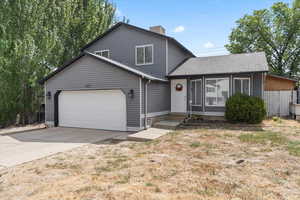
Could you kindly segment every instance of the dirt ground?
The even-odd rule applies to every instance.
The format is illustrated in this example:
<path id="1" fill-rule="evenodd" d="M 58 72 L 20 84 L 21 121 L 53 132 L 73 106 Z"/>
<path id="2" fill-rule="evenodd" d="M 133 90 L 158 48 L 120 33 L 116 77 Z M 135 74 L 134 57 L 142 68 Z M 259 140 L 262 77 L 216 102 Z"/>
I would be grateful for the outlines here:
<path id="1" fill-rule="evenodd" d="M 124 141 L 120 143 L 91 144 L 45 158 L 0 171 L 0 200 L 92 200 L 96 199 L 121 200 L 140 200 L 168 199 L 173 200 L 196 200 L 200 199 L 217 200 L 284 200 L 300 200 L 300 123 L 290 120 L 266 120 L 263 127 L 246 127 L 232 124 L 222 125 L 215 124 L 211 126 L 201 127 L 191 127 L 187 129 L 175 131 L 157 140 L 145 143 Z"/>

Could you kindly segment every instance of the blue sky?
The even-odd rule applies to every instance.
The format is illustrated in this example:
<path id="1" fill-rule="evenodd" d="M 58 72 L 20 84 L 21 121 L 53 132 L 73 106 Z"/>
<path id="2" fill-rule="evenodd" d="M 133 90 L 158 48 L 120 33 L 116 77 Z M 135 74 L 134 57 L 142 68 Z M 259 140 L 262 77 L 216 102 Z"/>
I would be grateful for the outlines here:
<path id="1" fill-rule="evenodd" d="M 251 14 L 253 10 L 268 8 L 274 3 L 279 1 L 273 0 L 188 0 L 184 1 L 172 0 L 111 0 L 117 7 L 117 16 L 125 16 L 130 19 L 130 24 L 148 29 L 148 27 L 155 25 L 162 25 L 167 31 L 167 35 L 171 36 L 175 38 L 198 56 L 220 55 L 228 53 L 223 46 L 228 43 L 228 37 L 232 29 L 235 25 L 235 21 L 246 14 Z M 293 1 L 291 0 L 281 0 L 281 2 L 290 3 Z"/>

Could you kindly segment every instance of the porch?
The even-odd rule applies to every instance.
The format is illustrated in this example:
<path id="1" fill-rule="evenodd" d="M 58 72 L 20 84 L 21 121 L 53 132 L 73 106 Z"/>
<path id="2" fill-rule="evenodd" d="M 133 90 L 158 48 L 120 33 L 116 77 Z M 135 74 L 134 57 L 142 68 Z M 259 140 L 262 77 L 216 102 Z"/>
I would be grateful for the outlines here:
<path id="1" fill-rule="evenodd" d="M 176 78 L 171 79 L 171 114 L 194 115 L 200 115 L 205 118 L 209 118 L 224 119 L 226 102 L 228 98 L 236 93 L 241 93 L 262 98 L 264 95 L 265 72 L 257 72 L 255 73 L 245 73 L 225 74 L 213 75 L 191 76 Z"/>

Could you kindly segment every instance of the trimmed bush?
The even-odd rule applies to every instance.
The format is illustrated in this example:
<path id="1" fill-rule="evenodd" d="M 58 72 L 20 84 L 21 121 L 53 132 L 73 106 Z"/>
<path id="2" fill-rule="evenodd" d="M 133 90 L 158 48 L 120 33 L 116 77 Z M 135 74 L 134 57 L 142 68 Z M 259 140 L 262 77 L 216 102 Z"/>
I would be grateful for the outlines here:
<path id="1" fill-rule="evenodd" d="M 243 122 L 251 124 L 255 124 L 263 122 L 262 121 L 266 116 L 266 110 L 264 102 L 261 98 L 257 97 L 250 96 L 242 94 L 236 94 L 232 96 L 227 100 L 226 105 L 225 117 L 228 121 L 233 122 Z"/>

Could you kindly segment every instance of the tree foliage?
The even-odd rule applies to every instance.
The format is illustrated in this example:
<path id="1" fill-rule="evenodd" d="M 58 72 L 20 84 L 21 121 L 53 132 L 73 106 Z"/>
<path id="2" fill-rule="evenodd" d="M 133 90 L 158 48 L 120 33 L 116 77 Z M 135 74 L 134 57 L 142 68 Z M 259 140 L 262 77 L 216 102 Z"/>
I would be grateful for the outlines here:
<path id="1" fill-rule="evenodd" d="M 2 0 L 0 4 L 0 125 L 7 124 L 15 121 L 17 113 L 21 115 L 21 122 L 25 123 L 29 121 L 37 110 L 43 99 L 43 92 L 42 87 L 36 82 L 43 77 L 51 70 L 59 66 L 64 62 L 79 53 L 79 48 L 103 32 L 116 21 L 115 14 L 115 6 L 110 3 L 106 0 L 46 0 L 41 2 L 40 0 Z"/>
<path id="2" fill-rule="evenodd" d="M 249 52 L 264 51 L 266 54 L 268 62 L 271 72 L 280 75 L 287 75 L 291 77 L 299 75 L 300 69 L 299 70 L 300 59 L 300 0 L 296 0 L 291 7 L 287 4 L 281 2 L 273 4 L 273 6 L 269 9 L 255 10 L 252 15 L 246 15 L 237 21 L 237 27 L 233 29 L 229 39 L 230 43 L 225 46 L 232 53 L 242 53 Z"/>

